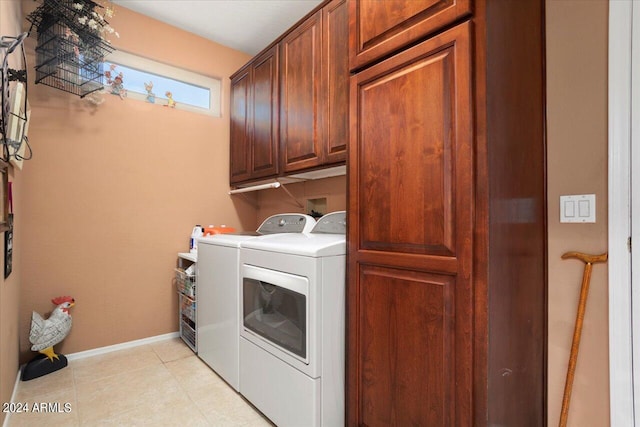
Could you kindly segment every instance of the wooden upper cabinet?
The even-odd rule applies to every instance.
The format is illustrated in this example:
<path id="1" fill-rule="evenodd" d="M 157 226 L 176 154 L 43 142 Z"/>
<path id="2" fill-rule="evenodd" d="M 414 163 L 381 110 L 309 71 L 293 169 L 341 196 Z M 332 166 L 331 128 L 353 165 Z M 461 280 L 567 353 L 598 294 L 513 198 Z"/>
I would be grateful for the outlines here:
<path id="1" fill-rule="evenodd" d="M 280 43 L 281 67 L 280 126 L 280 137 L 282 149 L 284 172 L 298 170 L 316 166 L 322 164 L 322 152 L 321 145 L 323 140 L 321 84 L 322 74 L 322 12 L 318 11 L 286 36 Z"/>
<path id="2" fill-rule="evenodd" d="M 334 0 L 323 9 L 323 39 L 326 59 L 324 68 L 325 78 L 325 99 L 326 117 L 325 124 L 326 134 L 324 141 L 325 158 L 324 163 L 345 162 L 348 138 L 348 121 L 349 107 L 348 98 L 349 90 L 348 13 L 347 0 Z"/>
<path id="3" fill-rule="evenodd" d="M 275 176 L 278 172 L 278 53 L 277 48 L 273 47 L 256 58 L 231 77 L 231 116 L 230 139 L 230 180 L 232 184 L 250 180 L 256 178 Z"/>
<path id="4" fill-rule="evenodd" d="M 281 64 L 281 88 L 280 109 L 281 131 L 280 137 L 282 150 L 284 173 L 342 162 L 346 161 L 346 153 L 348 133 L 348 86 L 349 82 L 348 43 L 348 9 L 346 0 L 333 0 L 305 21 L 284 38 L 280 44 Z"/>
<path id="5" fill-rule="evenodd" d="M 253 128 L 251 163 L 251 174 L 254 178 L 274 175 L 278 173 L 278 61 L 278 50 L 274 47 L 256 59 L 253 66 L 253 99 L 252 106 Z"/>
<path id="6" fill-rule="evenodd" d="M 355 70 L 378 59 L 388 56 L 399 49 L 413 43 L 471 13 L 471 0 L 407 0 L 391 1 L 369 0 L 354 0 L 350 2 L 350 15 L 358 18 L 350 20 L 350 69 Z"/>
<path id="7" fill-rule="evenodd" d="M 348 142 L 349 69 L 348 0 L 332 0 L 326 2 L 304 20 L 297 24 L 278 41 L 231 77 L 231 115 L 230 182 L 234 184 L 310 169 L 316 169 L 345 162 Z"/>
<path id="8" fill-rule="evenodd" d="M 251 117 L 250 111 L 251 97 L 251 71 L 250 67 L 245 67 L 233 76 L 231 80 L 230 112 L 230 182 L 233 183 L 243 181 L 250 178 L 250 163 Z"/>

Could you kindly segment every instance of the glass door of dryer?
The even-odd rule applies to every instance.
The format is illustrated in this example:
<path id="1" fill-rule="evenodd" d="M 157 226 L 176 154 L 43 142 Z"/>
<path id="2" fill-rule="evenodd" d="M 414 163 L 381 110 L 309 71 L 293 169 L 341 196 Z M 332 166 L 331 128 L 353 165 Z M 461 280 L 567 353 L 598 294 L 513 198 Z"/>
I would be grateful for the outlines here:
<path id="1" fill-rule="evenodd" d="M 308 364 L 308 349 L 309 307 L 308 294 L 309 282 L 307 278 L 248 265 L 243 265 L 243 299 L 242 308 L 244 328 L 257 335 L 267 342 L 289 353 L 298 359 Z"/>

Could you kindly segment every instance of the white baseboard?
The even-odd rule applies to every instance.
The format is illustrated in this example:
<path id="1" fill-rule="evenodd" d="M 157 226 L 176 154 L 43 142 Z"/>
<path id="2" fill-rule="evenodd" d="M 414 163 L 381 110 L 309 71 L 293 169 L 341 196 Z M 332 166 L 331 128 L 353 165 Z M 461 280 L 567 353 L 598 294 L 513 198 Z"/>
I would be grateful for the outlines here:
<path id="1" fill-rule="evenodd" d="M 19 368 L 14 386 L 11 397 L 10 402 L 15 402 L 15 397 L 17 392 L 18 386 L 20 379 L 20 370 Z M 11 414 L 10 410 L 8 413 L 7 411 L 5 418 L 4 417 L 3 427 L 8 427 Z"/>
<path id="2" fill-rule="evenodd" d="M 94 356 L 109 353 L 115 351 L 131 348 L 152 343 L 179 337 L 179 332 L 170 333 L 146 338 L 103 347 L 65 355 L 68 361 L 76 360 Z"/>
<path id="3" fill-rule="evenodd" d="M 179 332 L 171 333 L 155 336 L 127 342 L 98 348 L 65 355 L 68 361 L 77 360 L 93 356 L 99 355 L 130 348 L 180 337 Z M 14 402 L 20 378 L 22 366 L 19 367 L 10 402 Z M 3 427 L 7 427 L 9 424 L 10 412 L 8 412 L 3 423 Z"/>

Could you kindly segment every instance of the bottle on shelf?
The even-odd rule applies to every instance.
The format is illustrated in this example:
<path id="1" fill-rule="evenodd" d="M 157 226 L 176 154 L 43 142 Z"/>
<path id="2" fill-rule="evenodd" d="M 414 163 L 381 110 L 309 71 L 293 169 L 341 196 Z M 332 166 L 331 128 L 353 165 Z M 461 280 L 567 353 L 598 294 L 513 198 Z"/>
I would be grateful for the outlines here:
<path id="1" fill-rule="evenodd" d="M 202 237 L 204 234 L 204 230 L 202 226 L 201 225 L 197 225 L 193 228 L 190 240 L 190 252 L 193 253 L 197 253 L 197 238 Z"/>

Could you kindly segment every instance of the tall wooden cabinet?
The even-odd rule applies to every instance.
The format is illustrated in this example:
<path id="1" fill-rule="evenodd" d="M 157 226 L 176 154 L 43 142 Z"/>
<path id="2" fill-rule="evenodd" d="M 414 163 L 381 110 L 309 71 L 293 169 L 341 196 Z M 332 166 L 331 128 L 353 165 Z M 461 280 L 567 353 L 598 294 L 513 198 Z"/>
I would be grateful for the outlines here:
<path id="1" fill-rule="evenodd" d="M 348 162 L 348 234 L 347 423 L 356 426 L 546 426 L 546 201 L 544 114 L 544 47 L 543 4 L 542 0 L 461 0 L 417 2 L 413 0 L 350 0 L 350 132 Z"/>

